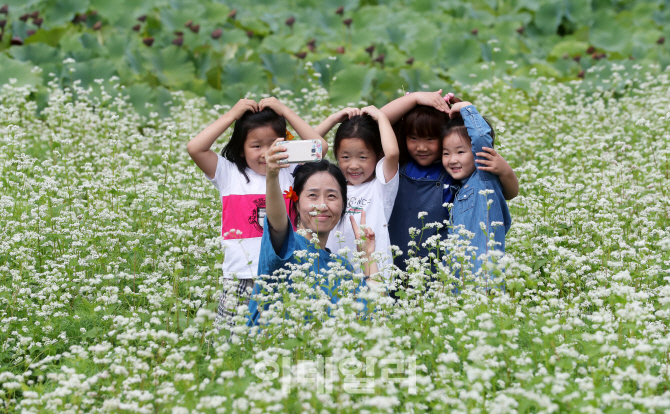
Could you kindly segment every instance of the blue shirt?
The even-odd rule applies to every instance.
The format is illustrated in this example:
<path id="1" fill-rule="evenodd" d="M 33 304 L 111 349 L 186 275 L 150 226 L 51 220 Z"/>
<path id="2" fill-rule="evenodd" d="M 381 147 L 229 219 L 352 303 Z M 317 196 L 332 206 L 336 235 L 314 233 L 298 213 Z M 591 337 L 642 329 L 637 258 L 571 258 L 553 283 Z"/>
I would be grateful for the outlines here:
<path id="1" fill-rule="evenodd" d="M 405 164 L 405 174 L 409 177 L 415 179 L 423 179 L 438 180 L 440 176 L 445 170 L 441 160 L 428 166 L 422 166 L 411 159 Z M 446 203 L 453 203 L 454 199 L 454 194 L 451 190 L 452 187 L 460 183 L 447 174 L 447 178 L 443 182 L 443 205 Z M 444 208 L 447 215 L 449 215 L 449 209 Z"/>
<path id="2" fill-rule="evenodd" d="M 306 272 L 313 271 L 317 276 L 318 280 L 316 284 L 329 298 L 331 303 L 336 304 L 340 298 L 336 294 L 343 280 L 351 280 L 354 269 L 348 260 L 336 254 L 331 254 L 330 249 L 318 249 L 304 237 L 296 233 L 289 220 L 288 233 L 278 255 L 272 244 L 270 238 L 270 231 L 264 231 L 262 236 L 258 269 L 259 278 L 268 275 L 264 280 L 269 285 L 267 289 L 271 289 L 273 284 L 277 283 L 281 280 L 286 282 L 290 285 L 293 281 L 290 276 L 292 272 L 291 265 L 302 265 L 309 262 L 311 253 L 318 253 L 318 258 L 313 258 L 313 263 Z M 251 314 L 247 326 L 257 326 L 261 311 L 269 309 L 270 303 L 261 304 L 253 299 L 249 301 L 249 310 Z M 328 270 L 337 266 L 348 271 L 343 275 L 336 277 L 330 282 L 329 279 Z M 255 284 L 252 294 L 252 298 L 261 292 L 260 284 Z M 307 251 L 307 255 L 301 258 L 296 257 L 295 253 L 300 251 Z M 366 283 L 362 279 L 360 283 L 355 289 L 356 293 Z M 264 229 L 269 229 L 268 221 L 265 217 Z M 366 301 L 359 299 L 366 306 Z M 289 292 L 294 291 L 290 287 Z"/>
<path id="3" fill-rule="evenodd" d="M 493 233 L 496 244 L 495 250 L 505 251 L 505 236 L 511 225 L 511 217 L 507 204 L 503 195 L 502 186 L 498 177 L 492 173 L 476 169 L 471 176 L 461 181 L 460 186 L 454 186 L 451 190 L 455 195 L 451 218 L 452 228 L 449 232 L 457 234 L 459 230 L 458 226 L 462 226 L 467 230 L 474 233 L 474 237 L 470 242 L 470 246 L 477 247 L 477 257 L 491 250 L 487 245 L 489 239 L 488 234 Z M 493 147 L 493 140 L 491 134 L 491 129 L 487 122 L 483 119 L 474 106 L 470 105 L 461 109 L 461 113 L 471 141 L 472 151 L 475 159 L 483 159 L 475 154 L 483 151 L 482 147 Z M 473 273 L 481 268 L 482 260 L 476 259 Z M 479 193 L 484 190 L 492 190 L 492 194 L 484 195 Z M 485 224 L 487 230 L 483 231 L 480 226 L 480 222 Z M 494 200 L 489 209 L 486 200 Z"/>

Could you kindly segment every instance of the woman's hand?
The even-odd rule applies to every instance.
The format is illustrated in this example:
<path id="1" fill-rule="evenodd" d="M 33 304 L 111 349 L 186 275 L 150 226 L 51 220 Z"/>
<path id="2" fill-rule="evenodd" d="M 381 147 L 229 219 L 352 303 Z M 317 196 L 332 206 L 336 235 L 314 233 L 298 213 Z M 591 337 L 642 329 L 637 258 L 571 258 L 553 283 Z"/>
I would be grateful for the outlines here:
<path id="1" fill-rule="evenodd" d="M 266 181 L 278 177 L 280 169 L 288 168 L 289 164 L 282 161 L 290 156 L 286 152 L 287 148 L 282 145 L 277 145 L 278 142 L 284 141 L 284 138 L 279 138 L 275 140 L 270 148 L 266 153 L 265 157 L 266 169 Z"/>
<path id="2" fill-rule="evenodd" d="M 361 216 L 360 225 L 364 227 L 362 231 L 359 226 L 356 222 L 353 216 L 354 215 L 350 216 L 350 219 L 355 236 L 357 241 L 362 240 L 364 241 L 360 244 L 357 243 L 357 248 L 359 252 L 364 252 L 368 260 L 375 251 L 375 234 L 373 230 L 369 227 L 365 227 L 366 221 L 365 211 L 361 211 Z"/>
<path id="3" fill-rule="evenodd" d="M 260 110 L 259 108 L 259 104 L 253 100 L 249 99 L 240 99 L 228 112 L 235 120 L 239 120 L 248 110 L 254 113 Z"/>
<path id="4" fill-rule="evenodd" d="M 261 100 L 258 104 L 259 110 L 262 110 L 266 108 L 270 108 L 279 115 L 285 117 L 290 110 L 287 106 L 280 102 L 277 98 L 273 97 L 268 97 L 270 98 L 265 98 Z"/>

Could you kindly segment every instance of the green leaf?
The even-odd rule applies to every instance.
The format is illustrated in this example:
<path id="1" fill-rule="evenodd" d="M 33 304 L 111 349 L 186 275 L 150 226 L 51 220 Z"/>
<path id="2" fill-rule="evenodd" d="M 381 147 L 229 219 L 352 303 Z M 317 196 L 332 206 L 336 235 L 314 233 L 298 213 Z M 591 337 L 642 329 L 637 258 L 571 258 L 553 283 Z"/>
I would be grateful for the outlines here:
<path id="1" fill-rule="evenodd" d="M 15 80 L 14 86 L 36 86 L 42 84 L 42 77 L 37 73 L 33 73 L 32 70 L 35 65 L 28 62 L 22 62 L 8 57 L 4 54 L 0 54 L 0 75 L 0 85 L 10 84 L 10 78 Z"/>
<path id="2" fill-rule="evenodd" d="M 449 68 L 460 65 L 470 65 L 476 63 L 481 59 L 482 55 L 481 49 L 478 41 L 474 39 L 462 39 L 464 40 L 457 41 L 443 42 L 438 55 L 442 66 Z"/>
<path id="3" fill-rule="evenodd" d="M 44 24 L 45 28 L 55 28 L 71 21 L 77 13 L 85 13 L 88 9 L 90 5 L 89 0 L 46 0 L 44 3 L 43 15 L 45 16 Z"/>
<path id="4" fill-rule="evenodd" d="M 331 83 L 330 88 L 330 100 L 332 105 L 337 106 L 347 106 L 351 104 L 356 105 L 361 99 L 361 92 L 367 75 L 370 69 L 363 66 L 352 66 L 336 73 L 335 78 Z"/>
<path id="5" fill-rule="evenodd" d="M 563 16 L 563 7 L 555 0 L 543 3 L 535 14 L 534 23 L 538 30 L 545 34 L 555 34 Z"/>
<path id="6" fill-rule="evenodd" d="M 587 50 L 589 46 L 587 43 L 574 40 L 568 40 L 558 43 L 554 46 L 548 56 L 558 59 L 562 58 L 566 54 L 572 57 L 583 54 Z"/>
<path id="7" fill-rule="evenodd" d="M 597 15 L 589 33 L 589 39 L 592 45 L 610 52 L 617 51 L 622 51 L 631 37 L 631 35 L 628 29 L 614 23 L 614 14 L 607 12 L 602 12 Z"/>
<path id="8" fill-rule="evenodd" d="M 285 53 L 275 53 L 273 54 L 263 54 L 260 56 L 263 62 L 263 67 L 272 74 L 272 80 L 274 84 L 284 89 L 292 90 L 297 76 L 303 71 L 299 69 L 297 59 Z"/>
<path id="9" fill-rule="evenodd" d="M 258 93 L 262 91 L 267 91 L 268 87 L 268 76 L 259 64 L 254 62 L 230 62 L 224 66 L 221 79 L 222 83 L 222 89 L 226 92 L 226 96 L 230 99 L 238 100 L 245 97 L 249 93 Z"/>

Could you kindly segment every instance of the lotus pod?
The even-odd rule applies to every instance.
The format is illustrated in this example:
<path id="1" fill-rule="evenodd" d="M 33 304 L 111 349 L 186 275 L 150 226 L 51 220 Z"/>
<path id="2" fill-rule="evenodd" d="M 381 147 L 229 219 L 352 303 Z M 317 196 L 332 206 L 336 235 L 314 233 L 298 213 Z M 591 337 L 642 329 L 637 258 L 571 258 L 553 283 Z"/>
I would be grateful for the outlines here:
<path id="1" fill-rule="evenodd" d="M 172 42 L 172 44 L 178 46 L 182 46 L 184 41 L 183 37 L 176 37 Z"/>
<path id="2" fill-rule="evenodd" d="M 211 37 L 214 39 L 219 39 L 222 35 L 222 30 L 219 28 L 218 28 L 211 33 Z"/>
<path id="3" fill-rule="evenodd" d="M 413 57 L 409 57 L 411 58 L 407 59 L 405 63 L 409 65 L 412 65 L 414 61 L 414 58 Z"/>
<path id="4" fill-rule="evenodd" d="M 478 29 L 477 28 L 473 28 L 471 31 L 471 34 L 475 35 L 476 37 L 478 33 Z"/>
<path id="5" fill-rule="evenodd" d="M 96 10 L 91 10 L 90 13 L 91 16 L 96 16 L 98 13 L 98 11 Z"/>
<path id="6" fill-rule="evenodd" d="M 526 27 L 522 26 L 518 28 L 517 27 L 516 32 L 519 34 L 523 34 L 525 30 L 525 28 Z"/>
<path id="7" fill-rule="evenodd" d="M 337 53 L 340 54 L 344 54 L 345 52 L 345 48 L 343 46 L 339 46 L 336 50 Z"/>
<path id="8" fill-rule="evenodd" d="M 193 26 L 193 22 L 192 20 L 188 20 L 185 24 L 186 29 L 187 28 L 191 28 L 192 24 Z"/>
<path id="9" fill-rule="evenodd" d="M 340 6 L 336 11 L 335 13 L 341 16 L 343 15 L 344 11 L 344 6 Z"/>
<path id="10" fill-rule="evenodd" d="M 29 14 L 25 14 L 21 16 L 18 18 L 22 21 L 26 22 L 28 20 L 29 16 Z"/>
<path id="11" fill-rule="evenodd" d="M 141 22 L 145 22 L 147 18 L 147 15 L 142 15 L 138 17 L 137 20 Z"/>
<path id="12" fill-rule="evenodd" d="M 37 26 L 39 28 L 41 28 L 41 26 L 43 23 L 43 18 L 40 17 L 33 20 L 33 24 Z"/>
<path id="13" fill-rule="evenodd" d="M 375 47 L 376 46 L 372 45 L 366 48 L 365 47 L 365 51 L 372 57 L 372 55 L 375 49 Z"/>
<path id="14" fill-rule="evenodd" d="M 145 45 L 151 47 L 154 42 L 154 38 L 152 37 L 146 37 L 148 38 L 143 38 L 143 42 Z"/>
<path id="15" fill-rule="evenodd" d="M 39 17 L 39 11 L 33 11 L 33 12 L 29 14 L 29 17 L 33 19 L 35 19 Z"/>
<path id="16" fill-rule="evenodd" d="M 8 5 L 6 4 L 1 7 L 0 8 L 0 14 L 4 14 L 7 15 L 8 13 Z"/>
<path id="17" fill-rule="evenodd" d="M 589 47 L 586 51 L 587 54 L 593 54 L 596 50 L 594 46 L 589 46 Z"/>
<path id="18" fill-rule="evenodd" d="M 352 24 L 353 20 L 350 18 L 348 18 L 343 20 L 343 24 L 348 27 Z"/>
<path id="19" fill-rule="evenodd" d="M 32 29 L 28 29 L 30 30 L 26 30 L 26 34 L 28 38 L 29 37 L 35 34 L 36 32 L 36 30 Z"/>
<path id="20" fill-rule="evenodd" d="M 285 24 L 292 28 L 295 22 L 295 18 L 292 16 L 285 21 Z"/>
<path id="21" fill-rule="evenodd" d="M 305 52 L 299 52 L 294 55 L 300 59 L 304 59 L 307 55 L 307 53 Z"/>
<path id="22" fill-rule="evenodd" d="M 199 24 L 197 25 L 192 25 L 188 28 L 194 33 L 198 33 L 200 29 L 200 25 Z"/>
<path id="23" fill-rule="evenodd" d="M 311 39 L 307 42 L 307 46 L 310 46 L 315 47 L 316 41 L 317 40 L 313 38 Z"/>
<path id="24" fill-rule="evenodd" d="M 250 39 L 254 36 L 254 32 L 252 30 L 248 30 L 247 32 L 246 30 L 246 34 Z"/>
<path id="25" fill-rule="evenodd" d="M 579 63 L 581 59 L 581 55 L 577 55 L 573 57 L 573 60 L 578 63 Z"/>
<path id="26" fill-rule="evenodd" d="M 177 36 L 182 37 L 184 34 L 184 32 L 182 31 L 176 31 L 173 33 Z"/>
<path id="27" fill-rule="evenodd" d="M 585 74 L 585 71 L 583 70 L 581 70 L 577 76 L 579 78 L 584 78 Z"/>
<path id="28" fill-rule="evenodd" d="M 237 10 L 235 9 L 233 9 L 229 12 L 228 17 L 229 18 L 234 20 L 236 16 L 237 12 Z"/>
<path id="29" fill-rule="evenodd" d="M 23 45 L 23 41 L 21 38 L 17 37 L 13 37 L 10 42 L 10 45 L 15 46 L 19 46 Z"/>
<path id="30" fill-rule="evenodd" d="M 92 27 L 92 29 L 97 31 L 98 29 L 99 31 L 102 26 L 102 21 L 99 21 L 95 23 Z"/>
<path id="31" fill-rule="evenodd" d="M 384 64 L 385 54 L 380 54 L 373 60 L 376 62 L 378 62 L 382 64 L 382 65 Z"/>
<path id="32" fill-rule="evenodd" d="M 7 20 L 0 20 L 0 29 L 4 30 L 5 25 L 6 27 Z"/>
<path id="33" fill-rule="evenodd" d="M 665 41 L 665 37 L 663 36 L 661 36 L 656 42 L 657 44 L 662 45 L 663 45 Z"/>
<path id="34" fill-rule="evenodd" d="M 139 24 L 137 24 L 133 26 L 132 29 L 133 30 L 137 32 L 139 32 L 141 28 L 141 25 Z"/>

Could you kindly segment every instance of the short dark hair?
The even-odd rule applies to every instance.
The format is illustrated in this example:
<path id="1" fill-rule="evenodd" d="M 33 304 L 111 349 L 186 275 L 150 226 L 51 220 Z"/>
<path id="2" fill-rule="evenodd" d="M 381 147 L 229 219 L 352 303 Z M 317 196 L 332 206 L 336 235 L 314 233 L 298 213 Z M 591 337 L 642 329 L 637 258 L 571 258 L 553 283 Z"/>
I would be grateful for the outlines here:
<path id="1" fill-rule="evenodd" d="M 338 184 L 342 195 L 343 203 L 340 221 L 345 214 L 348 200 L 347 197 L 347 186 L 345 177 L 340 168 L 327 160 L 322 160 L 317 162 L 309 162 L 297 167 L 294 172 L 294 179 L 293 188 L 298 197 L 302 193 L 308 179 L 316 173 L 326 172 L 333 176 Z M 291 203 L 291 215 L 299 219 L 297 203 Z"/>
<path id="2" fill-rule="evenodd" d="M 411 110 L 399 121 L 394 126 L 394 131 L 397 138 L 400 155 L 400 165 L 408 163 L 411 157 L 407 149 L 407 136 L 428 137 L 432 137 L 439 139 L 443 137 L 442 133 L 445 125 L 449 122 L 449 115 L 430 106 L 418 105 Z"/>
<path id="3" fill-rule="evenodd" d="M 362 140 L 365 144 L 367 148 L 373 152 L 378 160 L 383 156 L 383 148 L 381 142 L 381 138 L 378 124 L 369 114 L 361 114 L 363 115 L 354 116 L 344 121 L 338 128 L 335 135 L 333 146 L 334 151 L 333 153 L 336 158 L 342 141 L 349 138 L 357 138 Z"/>
<path id="4" fill-rule="evenodd" d="M 261 111 L 255 113 L 250 111 L 245 112 L 240 119 L 235 122 L 232 135 L 229 141 L 221 152 L 222 157 L 235 164 L 240 172 L 244 175 L 248 184 L 250 180 L 245 170 L 248 166 L 246 159 L 243 156 L 244 146 L 248 133 L 254 129 L 261 127 L 270 127 L 277 133 L 277 137 L 286 137 L 286 121 L 284 117 L 278 115 L 275 111 L 270 108 L 266 108 Z"/>
<path id="5" fill-rule="evenodd" d="M 468 134 L 463 118 L 460 116 L 456 116 L 447 123 L 444 127 L 441 135 L 442 139 L 443 139 L 452 134 L 456 134 L 467 142 L 471 143 L 471 139 Z M 491 129 L 492 147 L 495 143 L 495 131 L 491 123 L 487 118 L 482 116 Z"/>

